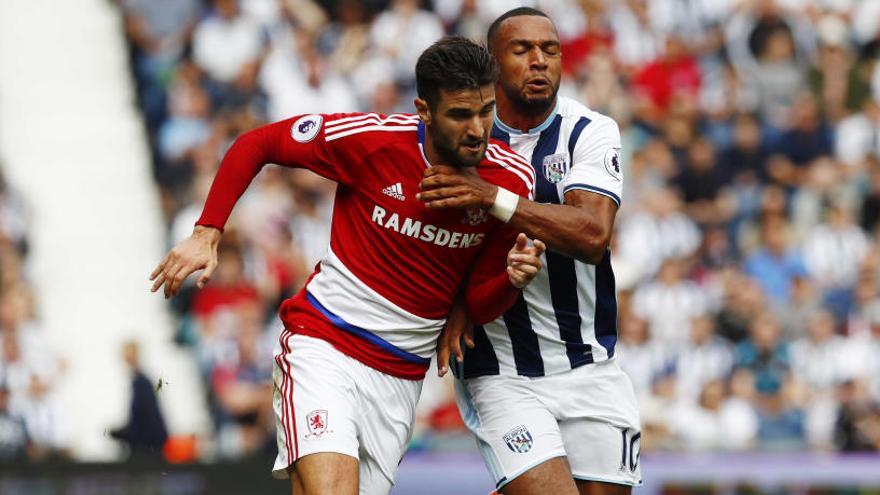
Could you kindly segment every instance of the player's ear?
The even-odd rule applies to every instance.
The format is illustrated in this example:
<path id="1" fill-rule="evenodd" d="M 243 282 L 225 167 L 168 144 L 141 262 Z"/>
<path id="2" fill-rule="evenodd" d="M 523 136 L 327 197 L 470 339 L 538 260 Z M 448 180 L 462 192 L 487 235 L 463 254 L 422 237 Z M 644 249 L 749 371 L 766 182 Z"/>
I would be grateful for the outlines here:
<path id="1" fill-rule="evenodd" d="M 417 97 L 414 101 L 414 105 L 418 114 L 420 118 L 426 125 L 430 123 L 431 119 L 431 115 L 428 103 L 423 99 Z"/>

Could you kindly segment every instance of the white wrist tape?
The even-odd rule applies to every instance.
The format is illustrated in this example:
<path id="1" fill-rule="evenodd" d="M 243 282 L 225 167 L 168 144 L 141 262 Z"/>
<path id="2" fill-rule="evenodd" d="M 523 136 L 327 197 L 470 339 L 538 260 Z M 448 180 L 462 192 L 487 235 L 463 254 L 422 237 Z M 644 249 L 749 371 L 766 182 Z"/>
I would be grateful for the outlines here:
<path id="1" fill-rule="evenodd" d="M 506 223 L 512 218 L 518 204 L 519 196 L 511 191 L 498 187 L 497 193 L 492 207 L 490 208 L 489 213 L 503 222 Z"/>

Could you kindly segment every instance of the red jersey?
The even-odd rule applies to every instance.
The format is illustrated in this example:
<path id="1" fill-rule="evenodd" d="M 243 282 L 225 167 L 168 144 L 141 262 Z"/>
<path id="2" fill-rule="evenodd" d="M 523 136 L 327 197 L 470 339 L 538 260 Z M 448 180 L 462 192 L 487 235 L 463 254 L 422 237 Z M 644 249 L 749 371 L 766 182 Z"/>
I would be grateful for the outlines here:
<path id="1" fill-rule="evenodd" d="M 265 163 L 306 168 L 338 183 L 335 199 L 329 250 L 301 292 L 281 304 L 280 317 L 289 331 L 324 339 L 346 354 L 382 372 L 408 379 L 424 378 L 438 337 L 457 294 L 463 294 L 472 318 L 478 323 L 490 322 L 508 308 L 519 294 L 506 274 L 506 254 L 515 242 L 516 232 L 478 207 L 466 210 L 429 210 L 416 197 L 425 169 L 430 166 L 424 155 L 425 128 L 416 115 L 341 114 L 300 116 L 253 130 L 239 137 L 224 157 L 198 224 L 222 228 L 236 201 Z M 531 198 L 535 180 L 532 168 L 502 142 L 491 141 L 477 171 L 484 180 Z"/>

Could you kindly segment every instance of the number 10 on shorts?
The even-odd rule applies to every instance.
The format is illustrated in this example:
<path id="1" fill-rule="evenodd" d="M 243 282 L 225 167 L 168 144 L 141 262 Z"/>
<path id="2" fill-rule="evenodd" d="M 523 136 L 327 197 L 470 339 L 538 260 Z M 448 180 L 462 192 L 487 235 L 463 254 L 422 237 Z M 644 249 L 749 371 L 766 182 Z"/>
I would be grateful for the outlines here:
<path id="1" fill-rule="evenodd" d="M 621 453 L 619 470 L 634 473 L 638 467 L 640 454 L 640 442 L 641 432 L 631 433 L 630 428 L 621 429 Z"/>

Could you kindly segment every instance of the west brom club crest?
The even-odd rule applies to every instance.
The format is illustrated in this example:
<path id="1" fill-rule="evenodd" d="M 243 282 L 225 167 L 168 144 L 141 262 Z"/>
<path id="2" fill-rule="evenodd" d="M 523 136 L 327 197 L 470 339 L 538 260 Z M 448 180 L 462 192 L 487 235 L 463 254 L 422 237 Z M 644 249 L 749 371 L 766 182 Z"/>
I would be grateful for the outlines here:
<path id="1" fill-rule="evenodd" d="M 308 439 L 317 438 L 327 432 L 327 424 L 328 414 L 327 410 L 316 410 L 309 413 L 306 417 L 309 434 L 305 437 Z"/>
<path id="2" fill-rule="evenodd" d="M 547 181 L 553 184 L 556 184 L 563 180 L 568 173 L 569 169 L 569 159 L 568 154 L 563 152 L 544 157 L 543 162 L 543 169 L 544 175 Z"/>
<path id="3" fill-rule="evenodd" d="M 520 453 L 526 453 L 531 450 L 533 443 L 533 437 L 525 425 L 519 425 L 504 435 L 503 438 L 507 445 L 513 452 Z"/>

